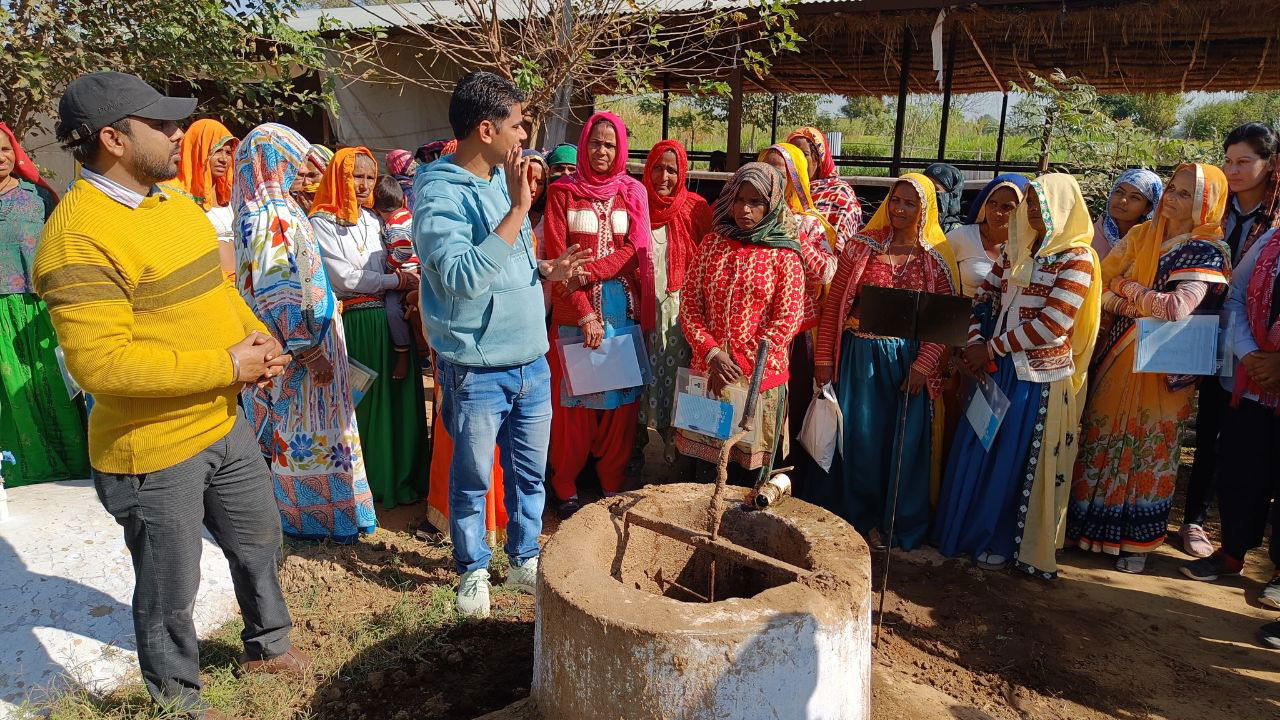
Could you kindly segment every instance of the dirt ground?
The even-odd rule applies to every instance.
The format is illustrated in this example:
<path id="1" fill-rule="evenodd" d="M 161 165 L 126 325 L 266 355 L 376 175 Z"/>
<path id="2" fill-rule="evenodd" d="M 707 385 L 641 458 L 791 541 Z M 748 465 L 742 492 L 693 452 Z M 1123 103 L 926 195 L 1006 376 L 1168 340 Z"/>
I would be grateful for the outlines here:
<path id="1" fill-rule="evenodd" d="M 1259 625 L 1278 618 L 1253 600 L 1270 573 L 1270 565 L 1262 551 L 1252 553 L 1245 576 L 1211 584 L 1188 581 L 1177 570 L 1186 559 L 1175 539 L 1158 551 L 1141 577 L 1116 572 L 1113 558 L 1069 550 L 1062 553 L 1060 578 L 1052 583 L 1013 572 L 986 572 L 963 560 L 947 560 L 930 549 L 892 555 L 883 634 L 874 654 L 873 717 L 879 720 L 928 720 L 1161 718 L 1195 720 L 1210 718 L 1280 718 L 1280 652 L 1262 648 L 1253 637 Z M 386 715 L 365 711 L 370 718 L 393 717 L 403 708 L 416 717 L 463 718 L 502 707 L 528 692 L 532 651 L 532 605 L 524 598 L 506 597 L 510 614 L 482 623 L 464 623 L 427 648 L 424 670 L 380 689 L 354 682 L 349 689 L 361 702 L 379 702 Z M 484 663 L 482 672 L 459 674 L 449 671 L 452 654 Z M 416 512 L 411 508 L 384 515 L 386 525 L 409 527 Z M 656 446 L 650 445 L 646 481 L 659 481 L 662 467 Z M 428 564 L 427 582 L 449 582 L 447 566 L 434 559 Z M 410 566 L 435 555 L 399 553 Z M 877 589 L 884 569 L 879 555 L 874 567 Z M 555 522 L 549 513 L 547 532 L 554 532 Z"/>
<path id="2" fill-rule="evenodd" d="M 873 655 L 873 717 L 877 720 L 1152 719 L 1187 720 L 1280 718 L 1280 652 L 1262 648 L 1253 637 L 1260 624 L 1278 618 L 1253 600 L 1271 570 L 1262 552 L 1252 553 L 1245 576 L 1210 585 L 1186 580 L 1176 570 L 1187 558 L 1171 543 L 1160 549 L 1142 577 L 1117 573 L 1111 558 L 1070 551 L 1062 553 L 1060 578 L 1052 583 L 1011 572 L 985 572 L 962 560 L 945 560 L 929 549 L 892 555 L 883 634 Z M 455 577 L 448 545 L 418 541 L 409 532 L 423 516 L 421 504 L 379 512 L 382 530 L 352 547 L 289 543 L 281 577 L 295 620 L 295 642 L 315 659 L 316 678 L 304 681 L 234 676 L 239 626 L 234 623 L 202 646 L 206 695 L 220 709 L 260 720 L 467 720 L 508 707 L 528 695 L 533 661 L 533 599 L 495 588 L 493 618 L 461 621 L 452 611 Z M 79 696 L 32 715 L 60 720 L 138 720 L 155 717 L 140 686 L 133 684 L 105 698 Z M 666 480 L 658 446 L 650 445 L 646 479 Z M 505 558 L 498 551 L 494 563 L 495 583 L 505 578 Z M 879 557 L 873 567 L 877 588 L 884 569 Z M 558 523 L 548 511 L 546 531 L 553 534 Z M 520 713 L 500 712 L 493 717 L 514 720 Z"/>

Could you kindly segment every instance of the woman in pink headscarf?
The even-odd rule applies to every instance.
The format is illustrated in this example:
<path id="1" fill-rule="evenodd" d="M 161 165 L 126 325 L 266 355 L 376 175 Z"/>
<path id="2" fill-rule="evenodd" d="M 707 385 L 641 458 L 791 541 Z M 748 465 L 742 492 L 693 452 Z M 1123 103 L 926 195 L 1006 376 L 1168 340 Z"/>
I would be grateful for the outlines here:
<path id="1" fill-rule="evenodd" d="M 400 185 L 406 197 L 408 209 L 412 211 L 412 189 L 415 167 L 413 154 L 403 149 L 394 149 L 385 154 L 385 163 L 388 174 L 394 178 Z"/>
<path id="2" fill-rule="evenodd" d="M 655 314 L 647 192 L 642 183 L 626 175 L 627 131 L 622 121 L 608 112 L 592 115 L 580 136 L 578 170 L 571 178 L 548 186 L 544 231 L 545 254 L 556 258 L 572 244 L 594 252 L 594 260 L 585 266 L 583 274 L 566 283 L 552 287 L 552 342 L 568 337 L 583 337 L 585 347 L 598 348 L 605 339 L 626 332 L 638 323 L 645 332 L 653 328 Z M 576 396 L 571 394 L 554 346 L 550 355 L 554 395 L 552 433 L 549 460 L 551 482 L 561 502 L 559 511 L 562 518 L 578 510 L 576 479 L 591 454 L 597 458 L 596 468 L 603 490 L 609 495 L 621 491 L 636 429 L 642 386 Z"/>

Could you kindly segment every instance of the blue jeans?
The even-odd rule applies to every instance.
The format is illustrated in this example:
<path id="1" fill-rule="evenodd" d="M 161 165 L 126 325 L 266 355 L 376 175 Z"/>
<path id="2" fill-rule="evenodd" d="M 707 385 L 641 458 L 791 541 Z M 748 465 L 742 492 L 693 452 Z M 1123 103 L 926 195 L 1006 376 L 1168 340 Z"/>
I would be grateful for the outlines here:
<path id="1" fill-rule="evenodd" d="M 441 419 L 454 444 L 449 477 L 449 516 L 455 563 L 459 574 L 488 567 L 492 554 L 486 539 L 485 510 L 495 442 L 500 449 L 500 462 L 504 475 L 504 503 L 508 516 L 506 551 L 512 566 L 520 566 L 540 553 L 538 543 L 545 501 L 544 480 L 552 416 L 550 372 L 545 356 L 524 365 L 492 368 L 459 366 L 438 357 L 439 380 L 442 390 Z"/>

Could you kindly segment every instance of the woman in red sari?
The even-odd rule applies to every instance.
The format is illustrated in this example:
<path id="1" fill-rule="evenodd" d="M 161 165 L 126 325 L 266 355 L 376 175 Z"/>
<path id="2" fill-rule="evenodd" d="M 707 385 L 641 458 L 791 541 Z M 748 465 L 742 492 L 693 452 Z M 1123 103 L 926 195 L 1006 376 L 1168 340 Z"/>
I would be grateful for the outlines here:
<path id="1" fill-rule="evenodd" d="M 622 490 L 625 469 L 631 456 L 638 417 L 641 386 L 572 396 L 555 343 L 564 338 L 583 337 L 583 346 L 597 349 L 605 339 L 628 332 L 638 324 L 645 333 L 653 330 L 655 317 L 653 269 L 650 256 L 651 229 L 646 187 L 626 174 L 627 130 L 620 119 L 609 113 L 596 113 L 584 127 L 579 144 L 580 165 L 573 177 L 548 185 L 543 240 L 547 257 L 560 257 L 571 244 L 594 252 L 594 257 L 571 282 L 553 285 L 550 365 L 554 400 L 548 476 L 560 501 L 559 513 L 563 519 L 579 509 L 577 478 L 591 456 L 596 458 L 596 471 L 604 492 L 611 495 Z"/>
<path id="2" fill-rule="evenodd" d="M 646 161 L 643 177 L 649 203 L 656 315 L 655 328 L 645 337 L 653 377 L 640 398 L 640 424 L 637 430 L 635 458 L 641 466 L 649 429 L 657 431 L 664 441 L 664 459 L 668 466 L 676 465 L 680 457 L 675 449 L 672 416 L 677 369 L 690 367 L 691 351 L 679 323 L 681 289 L 684 285 L 687 270 L 697 252 L 698 244 L 712 228 L 711 206 L 701 196 L 687 189 L 688 158 L 685 149 L 677 140 L 662 140 L 653 146 Z"/>

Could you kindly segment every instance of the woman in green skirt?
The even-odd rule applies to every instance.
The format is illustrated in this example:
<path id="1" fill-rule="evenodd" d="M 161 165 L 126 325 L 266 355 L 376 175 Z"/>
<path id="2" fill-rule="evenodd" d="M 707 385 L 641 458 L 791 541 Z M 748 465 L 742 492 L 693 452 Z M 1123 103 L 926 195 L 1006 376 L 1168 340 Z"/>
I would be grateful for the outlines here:
<path id="1" fill-rule="evenodd" d="M 377 176 L 377 163 L 368 149 L 359 147 L 338 150 L 326 169 L 310 210 L 310 219 L 333 291 L 342 302 L 345 339 L 349 358 L 377 373 L 375 381 L 358 400 L 356 414 L 368 481 L 375 499 L 386 509 L 416 501 L 426 495 L 428 470 L 424 396 L 420 374 L 412 371 L 402 380 L 392 379 L 394 345 L 391 341 L 384 299 L 386 290 L 408 290 L 418 287 L 417 275 L 403 271 L 388 272 L 380 220 L 372 210 L 372 195 Z"/>
<path id="2" fill-rule="evenodd" d="M 61 373 L 55 352 L 57 341 L 45 304 L 34 294 L 29 274 L 35 249 L 57 199 L 4 123 L 0 123 L 0 449 L 12 451 L 17 466 L 1 468 L 7 487 L 90 477 L 81 400 L 71 398 Z"/>

